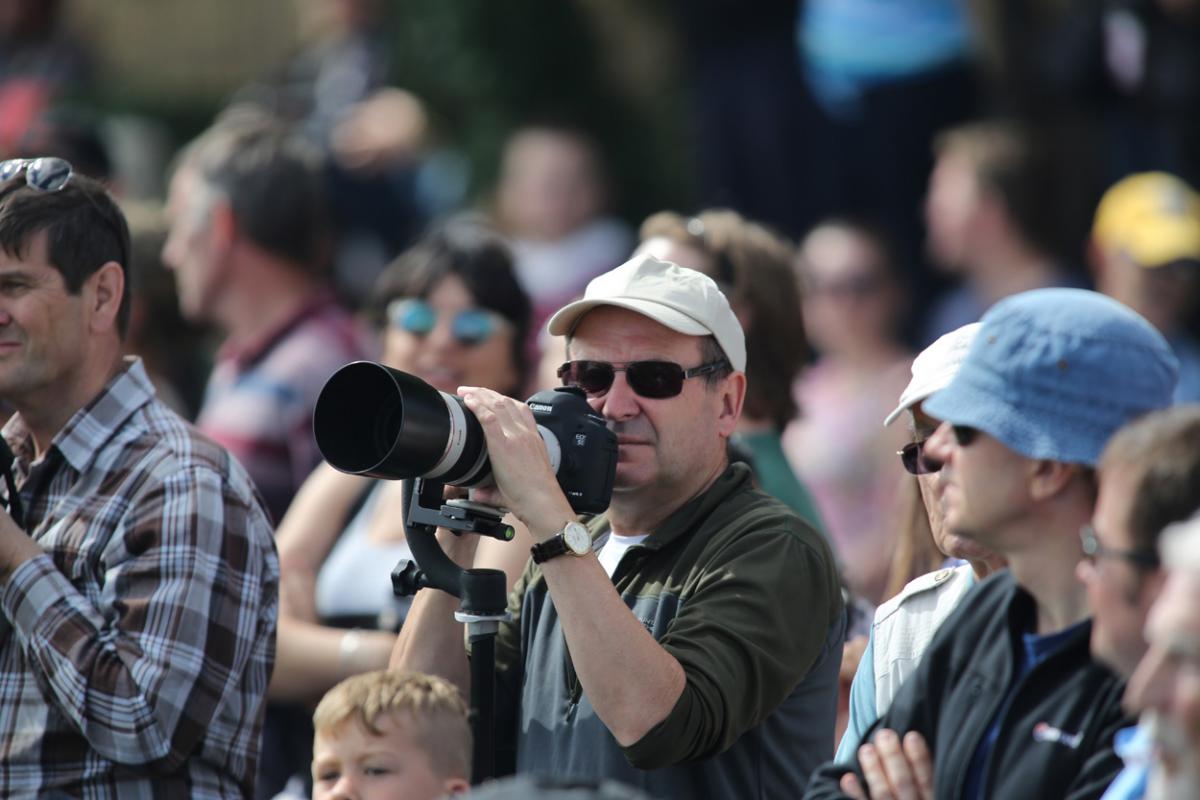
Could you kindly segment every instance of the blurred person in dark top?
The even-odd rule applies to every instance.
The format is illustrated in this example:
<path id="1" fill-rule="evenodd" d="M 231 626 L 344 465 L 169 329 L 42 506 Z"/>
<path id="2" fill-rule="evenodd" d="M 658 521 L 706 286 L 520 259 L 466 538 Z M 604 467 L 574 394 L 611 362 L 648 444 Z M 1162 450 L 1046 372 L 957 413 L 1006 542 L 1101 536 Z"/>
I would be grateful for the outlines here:
<path id="1" fill-rule="evenodd" d="M 185 319 L 212 324 L 225 335 L 197 419 L 198 427 L 229 448 L 247 468 L 266 501 L 274 520 L 280 520 L 298 487 L 321 459 L 311 432 L 312 411 L 320 388 L 337 368 L 368 353 L 361 330 L 335 300 L 328 285 L 329 223 L 314 153 L 275 119 L 257 114 L 240 114 L 220 120 L 184 150 L 171 181 L 167 210 L 171 228 L 162 253 L 163 262 L 174 271 L 180 306 Z"/>
<path id="2" fill-rule="evenodd" d="M 928 342 L 967 323 L 974 322 L 997 300 L 1029 289 L 1073 283 L 1051 252 L 1047 227 L 1052 193 L 1045 151 L 1032 131 L 1015 123 L 999 121 L 974 122 L 942 132 L 935 141 L 936 162 L 931 174 L 924 209 L 928 234 L 927 249 L 936 266 L 961 280 L 961 284 L 938 300 L 927 313 L 922 339 Z"/>

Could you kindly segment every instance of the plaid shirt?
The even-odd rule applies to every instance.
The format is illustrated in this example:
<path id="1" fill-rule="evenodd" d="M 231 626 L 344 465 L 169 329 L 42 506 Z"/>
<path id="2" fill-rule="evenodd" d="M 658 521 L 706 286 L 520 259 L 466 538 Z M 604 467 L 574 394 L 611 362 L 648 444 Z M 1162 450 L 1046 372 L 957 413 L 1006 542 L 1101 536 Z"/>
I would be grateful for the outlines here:
<path id="1" fill-rule="evenodd" d="M 56 435 L 44 458 L 32 464 L 33 440 L 19 415 L 2 430 L 17 457 L 16 470 L 29 533 L 46 552 L 20 565 L 0 587 L 0 797 L 69 796 L 92 798 L 226 798 L 252 795 L 260 742 L 264 697 L 274 657 L 278 570 L 270 524 L 246 472 L 221 448 L 199 434 L 157 400 L 140 361 L 130 358 L 125 369 Z"/>
<path id="2" fill-rule="evenodd" d="M 313 411 L 321 388 L 335 371 L 347 363 L 365 357 L 368 351 L 360 328 L 329 294 L 321 294 L 273 331 L 252 342 L 228 343 L 222 348 L 208 382 L 204 401 L 196 423 L 198 428 L 228 450 L 243 464 L 262 496 L 274 522 L 280 521 L 299 487 L 322 459 L 312 432 Z"/>

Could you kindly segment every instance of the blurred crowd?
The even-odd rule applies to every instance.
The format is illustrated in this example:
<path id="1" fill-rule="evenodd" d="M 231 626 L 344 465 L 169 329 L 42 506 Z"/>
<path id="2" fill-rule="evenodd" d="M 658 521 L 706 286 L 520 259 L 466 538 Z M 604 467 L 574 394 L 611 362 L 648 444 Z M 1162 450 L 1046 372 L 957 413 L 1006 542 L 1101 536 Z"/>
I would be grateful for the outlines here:
<path id="1" fill-rule="evenodd" d="M 861 661 L 880 669 L 880 621 L 922 575 L 958 575 L 964 589 L 1004 565 L 1004 558 L 947 545 L 920 451 L 905 451 L 934 433 L 920 415 L 921 359 L 1008 298 L 1047 288 L 1092 289 L 1139 313 L 1168 342 L 1180 369 L 1171 400 L 1185 408 L 1200 395 L 1200 3 L 1188 0 L 973 4 L 956 0 L 774 0 L 741 7 L 714 1 L 669 4 L 683 49 L 693 190 L 678 190 L 678 205 L 640 219 L 626 219 L 602 137 L 576 122 L 540 114 L 507 132 L 494 185 L 470 190 L 472 172 L 441 112 L 396 79 L 381 26 L 390 4 L 368 0 L 327 0 L 304 48 L 272 77 L 250 76 L 206 128 L 158 168 L 167 192 L 157 199 L 133 191 L 119 130 L 75 101 L 96 78 L 85 38 L 64 29 L 60 1 L 12 0 L 0 6 L 0 159 L 57 157 L 108 187 L 131 226 L 128 275 L 132 301 L 125 353 L 140 357 L 160 399 L 235 456 L 253 481 L 274 524 L 280 570 L 278 629 L 255 796 L 307 796 L 313 792 L 313 706 L 340 681 L 387 668 L 410 603 L 392 594 L 388 573 L 406 556 L 400 484 L 346 475 L 324 463 L 312 435 L 313 408 L 326 379 L 348 361 L 374 359 L 453 394 L 460 385 L 486 387 L 519 399 L 557 384 L 567 352 L 546 321 L 598 276 L 645 254 L 699 271 L 721 288 L 746 336 L 748 395 L 728 452 L 751 468 L 757 484 L 822 533 L 833 549 L 849 611 L 837 735 L 861 736 L 887 704 L 880 696 L 856 721 L 850 686 Z M 1186 710 L 1154 673 L 1188 657 L 1196 681 L 1196 539 L 1171 539 L 1187 555 L 1153 561 L 1165 587 L 1154 605 L 1135 581 L 1140 649 L 1121 670 L 1138 702 L 1174 735 L 1173 714 L 1186 715 L 1178 757 L 1200 778 L 1195 694 Z M 514 585 L 528 550 L 484 539 L 474 566 L 502 569 Z M 321 735 L 354 712 L 326 700 L 316 712 L 317 760 L 329 744 Z M 343 704 L 395 690 L 362 684 Z M 1172 650 L 1172 635 L 1189 624 L 1193 638 Z M 1154 554 L 1158 531 L 1134 549 Z M 910 426 L 884 424 L 915 408 Z M 1199 448 L 1194 422 L 1179 436 Z M 458 725 L 462 701 L 444 700 Z"/>

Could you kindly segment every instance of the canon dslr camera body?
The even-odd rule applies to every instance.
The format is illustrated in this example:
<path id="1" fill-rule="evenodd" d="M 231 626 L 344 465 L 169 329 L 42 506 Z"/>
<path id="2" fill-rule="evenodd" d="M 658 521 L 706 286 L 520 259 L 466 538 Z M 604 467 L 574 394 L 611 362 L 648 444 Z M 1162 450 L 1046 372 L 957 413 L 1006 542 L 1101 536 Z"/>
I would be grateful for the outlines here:
<path id="1" fill-rule="evenodd" d="M 339 471 L 387 479 L 420 478 L 463 487 L 487 486 L 493 483 L 484 434 L 476 418 L 459 397 L 439 391 L 413 375 L 374 362 L 360 361 L 345 365 L 330 377 L 321 391 L 314 412 L 314 436 L 325 459 Z M 617 439 L 601 417 L 590 408 L 581 389 L 561 387 L 536 393 L 526 402 L 531 407 L 559 485 L 577 513 L 598 513 L 606 509 L 611 498 L 617 455 Z"/>

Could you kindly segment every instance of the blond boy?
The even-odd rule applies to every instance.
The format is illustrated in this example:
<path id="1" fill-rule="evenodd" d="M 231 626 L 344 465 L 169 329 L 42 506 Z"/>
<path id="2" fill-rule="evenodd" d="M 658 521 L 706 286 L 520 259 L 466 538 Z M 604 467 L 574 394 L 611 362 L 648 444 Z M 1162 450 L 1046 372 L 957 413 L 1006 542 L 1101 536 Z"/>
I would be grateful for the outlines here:
<path id="1" fill-rule="evenodd" d="M 455 687 L 440 678 L 415 672 L 377 671 L 354 676 L 334 686 L 323 698 L 314 713 L 313 800 L 348 797 L 364 800 L 425 800 L 465 793 L 469 788 L 472 742 L 465 704 Z"/>

